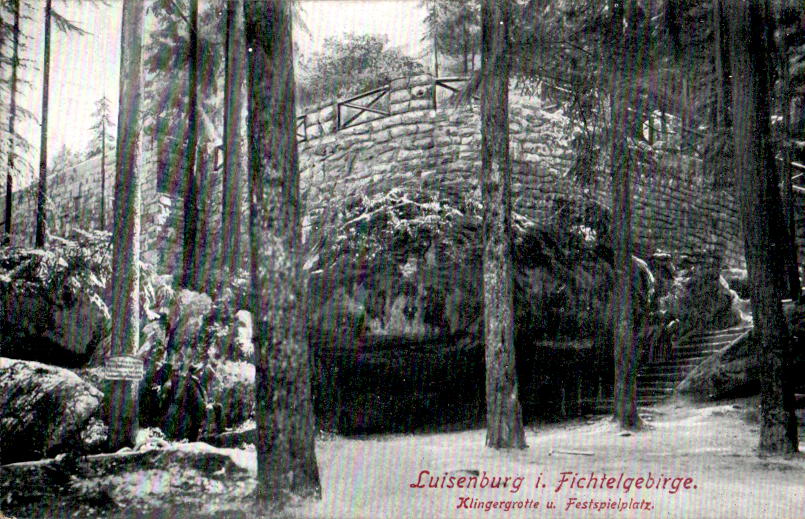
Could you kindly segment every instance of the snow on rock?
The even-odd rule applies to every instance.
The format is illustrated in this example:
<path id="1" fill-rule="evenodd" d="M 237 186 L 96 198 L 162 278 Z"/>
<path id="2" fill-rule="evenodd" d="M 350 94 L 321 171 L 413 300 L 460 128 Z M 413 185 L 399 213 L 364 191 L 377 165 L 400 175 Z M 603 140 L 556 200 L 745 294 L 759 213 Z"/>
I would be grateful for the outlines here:
<path id="1" fill-rule="evenodd" d="M 761 373 L 760 365 L 755 353 L 758 344 L 753 344 L 757 340 L 754 331 L 712 355 L 695 368 L 676 388 L 679 393 L 697 401 L 710 401 L 756 394 L 759 390 Z M 784 309 L 790 332 L 796 342 L 805 336 L 805 306 L 795 305 Z M 799 374 L 805 372 L 805 352 L 800 348 L 795 348 L 789 361 L 792 366 L 791 372 L 795 375 L 793 381 L 795 392 L 805 391 L 805 377 Z"/>
<path id="2" fill-rule="evenodd" d="M 241 423 L 251 415 L 254 402 L 255 367 L 253 363 L 244 361 L 234 361 L 224 360 L 217 368 L 216 374 L 217 376 L 212 388 L 211 400 L 222 405 L 222 414 L 220 428 L 229 427 Z"/>
<path id="3" fill-rule="evenodd" d="M 45 456 L 52 456 L 81 446 L 80 433 L 102 402 L 102 393 L 96 388 L 68 370 L 35 362 L 0 357 L 0 462 L 5 463 L 36 459 Z"/>
<path id="4" fill-rule="evenodd" d="M 79 468 L 71 467 L 62 457 L 6 466 L 0 474 L 0 494 L 3 498 L 3 510 L 12 515 L 21 517 L 42 516 L 39 510 L 43 503 L 57 502 L 60 509 L 66 506 L 72 507 L 71 517 L 117 517 L 120 512 L 133 513 L 138 516 L 152 516 L 151 512 L 179 504 L 193 512 L 180 517 L 192 517 L 221 510 L 236 510 L 253 501 L 251 494 L 255 488 L 256 461 L 254 453 L 236 449 L 218 449 L 202 443 L 164 443 L 158 447 L 148 444 L 141 445 L 137 451 L 125 449 L 115 453 L 88 456 L 82 460 Z M 154 440 L 153 435 L 146 434 L 143 439 Z"/>
<path id="5" fill-rule="evenodd" d="M 102 251 L 104 236 L 73 241 L 55 238 L 50 250 L 6 248 L 0 251 L 0 303 L 4 309 L 0 314 L 0 348 L 6 356 L 23 359 L 41 361 L 68 367 L 81 365 L 106 334 L 109 311 L 103 299 L 108 263 Z"/>
<path id="6" fill-rule="evenodd" d="M 703 255 L 677 270 L 668 294 L 662 297 L 659 304 L 662 310 L 680 321 L 681 335 L 712 329 L 726 328 L 740 324 L 744 316 L 741 310 L 742 305 L 738 294 L 732 290 L 720 273 L 720 262 L 718 257 Z"/>
<path id="7" fill-rule="evenodd" d="M 204 319 L 209 313 L 212 308 L 212 299 L 206 294 L 183 289 L 176 293 L 168 318 L 168 330 L 173 332 L 176 342 L 180 344 L 187 342 L 195 342 L 203 325 Z"/>
<path id="8" fill-rule="evenodd" d="M 253 335 L 253 319 L 252 315 L 249 311 L 241 309 L 235 312 L 232 322 L 225 339 L 225 343 L 221 345 L 221 353 L 224 357 L 238 361 L 246 361 L 251 362 L 254 354 Z"/>

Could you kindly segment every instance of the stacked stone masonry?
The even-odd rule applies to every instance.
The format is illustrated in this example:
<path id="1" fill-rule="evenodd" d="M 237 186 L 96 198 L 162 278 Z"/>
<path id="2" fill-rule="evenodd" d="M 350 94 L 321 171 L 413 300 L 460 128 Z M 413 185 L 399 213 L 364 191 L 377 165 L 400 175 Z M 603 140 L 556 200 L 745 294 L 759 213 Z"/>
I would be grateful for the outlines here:
<path id="1" fill-rule="evenodd" d="M 392 80 L 386 95 L 372 107 L 386 113 L 365 112 L 346 128 L 336 129 L 359 111 L 333 102 L 324 103 L 299 116 L 299 151 L 301 184 L 305 210 L 314 211 L 344 203 L 353 196 L 370 196 L 397 188 L 437 191 L 448 198 L 460 194 L 479 197 L 480 147 L 480 122 L 477 104 L 454 107 L 440 101 L 436 110 L 433 103 L 443 95 L 429 75 Z M 679 255 L 719 254 L 726 266 L 741 267 L 744 263 L 736 205 L 732 193 L 712 189 L 694 174 L 699 167 L 693 159 L 671 152 L 643 151 L 632 170 L 634 238 L 638 253 L 644 255 L 660 250 Z M 598 173 L 595 185 L 584 185 L 570 173 L 575 161 L 573 124 L 558 107 L 545 107 L 538 102 L 516 99 L 510 104 L 510 149 L 513 166 L 514 209 L 520 214 L 542 224 L 554 217 L 557 202 L 591 199 L 609 207 L 611 198 L 607 174 Z M 145 260 L 159 264 L 165 272 L 176 268 L 181 233 L 181 201 L 172 195 L 157 192 L 156 164 L 149 149 L 144 149 L 142 242 Z M 100 205 L 100 159 L 95 159 L 52 175 L 49 180 L 51 233 L 64 236 L 71 227 L 98 228 Z M 220 243 L 221 174 L 211 168 L 202 178 L 202 215 L 207 245 Z M 31 245 L 36 194 L 34 185 L 14 193 L 14 244 Z M 113 161 L 107 161 L 106 226 L 111 229 L 114 173 Z M 244 203 L 242 225 L 245 233 L 247 207 Z M 245 173 L 240 192 L 245 201 Z"/>
<path id="2" fill-rule="evenodd" d="M 397 187 L 437 191 L 448 197 L 460 193 L 479 195 L 480 147 L 480 120 L 477 105 L 454 107 L 440 101 L 434 111 L 434 81 L 429 75 L 391 81 L 389 96 L 389 116 L 382 117 L 334 132 L 337 119 L 336 103 L 328 103 L 305 115 L 306 139 L 299 143 L 301 178 L 309 211 L 354 196 L 371 196 Z M 658 153 L 644 150 L 632 171 L 634 237 L 638 253 L 647 254 L 662 250 L 677 256 L 711 254 L 721 256 L 726 266 L 742 266 L 744 262 L 738 215 L 732 193 L 712 189 L 695 174 L 700 165 L 690 158 L 672 152 Z M 557 202 L 592 199 L 609 208 L 611 195 L 608 176 L 599 172 L 596 185 L 583 185 L 570 172 L 576 158 L 573 145 L 574 129 L 559 107 L 547 107 L 528 101 L 515 100 L 510 105 L 510 150 L 513 166 L 514 208 L 520 214 L 543 224 L 554 216 Z"/>

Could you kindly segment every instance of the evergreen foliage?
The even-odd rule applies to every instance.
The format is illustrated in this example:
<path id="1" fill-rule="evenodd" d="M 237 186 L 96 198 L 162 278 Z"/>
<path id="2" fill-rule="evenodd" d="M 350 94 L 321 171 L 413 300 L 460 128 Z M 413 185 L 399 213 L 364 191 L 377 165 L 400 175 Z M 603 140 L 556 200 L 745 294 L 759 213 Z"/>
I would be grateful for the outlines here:
<path id="1" fill-rule="evenodd" d="M 105 145 L 107 154 L 114 152 L 115 138 L 113 131 L 116 124 L 111 119 L 111 115 L 108 97 L 104 96 L 96 102 L 96 109 L 92 116 L 94 121 L 93 125 L 89 129 L 93 131 L 92 139 L 89 144 L 86 153 L 86 158 L 88 159 L 102 154 L 104 145 Z"/>
<path id="2" fill-rule="evenodd" d="M 388 47 L 388 38 L 384 36 L 348 33 L 340 37 L 328 37 L 324 43 L 325 52 L 317 53 L 301 64 L 302 72 L 297 90 L 300 106 L 368 90 L 387 84 L 391 79 L 414 75 L 423 72 L 423 66 L 412 58 L 403 54 L 397 49 Z"/>

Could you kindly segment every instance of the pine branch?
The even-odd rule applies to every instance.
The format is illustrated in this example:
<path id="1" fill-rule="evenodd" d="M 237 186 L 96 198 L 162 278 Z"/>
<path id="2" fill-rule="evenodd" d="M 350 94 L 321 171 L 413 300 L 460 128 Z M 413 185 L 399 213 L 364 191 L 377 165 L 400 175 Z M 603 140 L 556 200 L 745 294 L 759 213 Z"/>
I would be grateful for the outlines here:
<path id="1" fill-rule="evenodd" d="M 54 9 L 51 9 L 51 18 L 57 29 L 67 34 L 72 33 L 80 35 L 85 35 L 90 34 L 74 23 L 65 17 L 56 12 Z"/>

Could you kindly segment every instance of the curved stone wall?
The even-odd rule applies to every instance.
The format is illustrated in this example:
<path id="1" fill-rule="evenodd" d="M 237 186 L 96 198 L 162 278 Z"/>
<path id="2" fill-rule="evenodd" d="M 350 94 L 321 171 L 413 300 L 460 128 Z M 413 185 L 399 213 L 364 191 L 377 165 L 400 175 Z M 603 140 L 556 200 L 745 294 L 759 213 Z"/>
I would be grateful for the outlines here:
<path id="1" fill-rule="evenodd" d="M 301 179 L 309 211 L 354 196 L 371 196 L 395 188 L 436 190 L 448 197 L 459 193 L 479 195 L 480 149 L 480 119 L 477 105 L 452 108 L 442 103 L 434 110 L 434 81 L 429 75 L 391 81 L 389 96 L 389 116 L 382 117 L 372 114 L 373 120 L 334 132 L 337 116 L 333 103 L 305 115 L 307 139 L 299 143 Z M 695 175 L 698 164 L 690 158 L 669 152 L 663 153 L 635 144 L 638 161 L 632 170 L 634 237 L 638 253 L 645 255 L 661 250 L 677 255 L 719 254 L 728 266 L 740 266 L 744 263 L 737 211 L 732 194 L 711 189 Z M 510 152 L 512 157 L 514 208 L 520 214 L 543 224 L 556 216 L 558 205 L 570 200 L 593 199 L 609 208 L 611 197 L 607 175 L 599 173 L 596 185 L 584 185 L 569 173 L 575 162 L 573 126 L 558 107 L 547 107 L 516 99 L 510 106 Z"/>
<path id="2" fill-rule="evenodd" d="M 299 149 L 301 184 L 307 211 L 315 211 L 345 203 L 352 197 L 371 196 L 396 188 L 437 191 L 446 198 L 469 194 L 479 198 L 480 146 L 480 121 L 477 104 L 452 108 L 441 101 L 442 91 L 431 76 L 420 76 L 392 80 L 386 94 L 372 107 L 378 112 L 366 111 L 345 128 L 336 130 L 360 111 L 333 101 L 314 107 L 299 117 Z M 645 256 L 660 249 L 678 256 L 706 253 L 722 256 L 726 266 L 742 266 L 744 262 L 736 206 L 732 194 L 713 190 L 696 178 L 697 164 L 688 157 L 657 151 L 637 143 L 633 144 L 639 158 L 632 170 L 634 236 L 638 254 Z M 596 185 L 584 185 L 570 173 L 576 159 L 573 143 L 574 129 L 559 107 L 548 107 L 525 100 L 513 100 L 510 107 L 510 150 L 512 155 L 514 208 L 520 214 L 543 224 L 556 217 L 558 207 L 569 200 L 594 199 L 606 207 L 611 203 L 607 174 L 598 173 Z M 97 228 L 99 224 L 100 190 L 100 160 L 94 160 L 50 177 L 51 227 L 56 234 L 64 234 L 71 226 Z M 156 166 L 146 149 L 143 170 L 143 248 L 147 260 L 157 262 L 169 270 L 175 263 L 181 226 L 180 205 L 174 197 L 156 192 Z M 27 245 L 32 242 L 35 205 L 35 186 L 15 193 L 14 227 L 16 244 Z M 207 244 L 219 244 L 220 173 L 206 175 L 205 194 Z M 111 222 L 112 186 L 109 180 L 106 191 L 107 225 Z M 107 165 L 107 178 L 114 178 L 113 166 Z"/>

